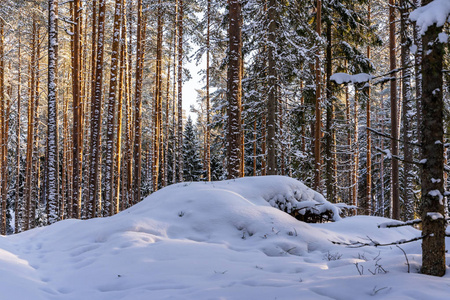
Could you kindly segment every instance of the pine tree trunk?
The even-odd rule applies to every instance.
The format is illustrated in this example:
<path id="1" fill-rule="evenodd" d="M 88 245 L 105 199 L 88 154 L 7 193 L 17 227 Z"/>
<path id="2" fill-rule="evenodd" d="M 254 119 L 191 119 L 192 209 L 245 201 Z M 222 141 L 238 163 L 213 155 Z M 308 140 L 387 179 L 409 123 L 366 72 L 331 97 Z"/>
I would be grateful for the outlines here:
<path id="1" fill-rule="evenodd" d="M 73 5 L 73 38 L 72 43 L 73 47 L 72 62 L 72 74 L 73 114 L 73 127 L 72 142 L 73 146 L 72 163 L 73 176 L 72 178 L 73 194 L 69 196 L 73 200 L 69 201 L 73 204 L 69 206 L 69 216 L 73 218 L 80 219 L 81 217 L 81 198 L 82 194 L 81 185 L 82 144 L 82 115 L 81 92 L 80 86 L 81 80 L 81 61 L 80 57 L 81 23 L 79 11 L 80 11 L 80 0 L 74 0 Z"/>
<path id="2" fill-rule="evenodd" d="M 391 152 L 394 157 L 398 155 L 398 129 L 397 92 L 396 75 L 395 71 L 396 67 L 396 51 L 395 28 L 396 30 L 395 21 L 396 18 L 395 13 L 395 6 L 394 0 L 389 0 L 389 43 L 390 69 L 392 73 L 391 76 L 390 86 L 391 108 L 391 134 L 392 138 L 391 143 Z M 393 219 L 400 219 L 399 187 L 399 172 L 398 159 L 392 159 L 391 188 L 392 208 L 391 210 Z"/>
<path id="3" fill-rule="evenodd" d="M 315 79 L 316 89 L 315 117 L 314 148 L 315 165 L 315 169 L 314 190 L 320 190 L 321 172 L 321 157 L 320 159 L 321 151 L 321 112 L 320 104 L 321 96 L 321 82 L 320 59 L 320 52 L 319 48 L 316 52 L 316 58 L 315 73 L 316 81 Z M 317 0 L 316 17 L 316 31 L 318 36 L 321 36 L 321 16 L 322 2 L 321 0 Z"/>
<path id="4" fill-rule="evenodd" d="M 327 200 L 331 202 L 335 202 L 334 186 L 333 171 L 333 161 L 332 150 L 333 138 L 332 133 L 334 109 L 334 103 L 333 99 L 331 82 L 332 64 L 332 34 L 331 21 L 327 21 L 326 35 L 327 39 L 326 56 L 326 101 L 327 99 L 326 108 L 325 140 L 325 164 L 326 172 L 325 176 L 326 182 Z"/>
<path id="5" fill-rule="evenodd" d="M 207 46 L 206 55 L 206 133 L 205 152 L 206 156 L 205 161 L 206 162 L 205 166 L 206 180 L 211 182 L 211 140 L 210 142 L 211 137 L 210 122 L 211 124 L 210 117 L 210 68 L 209 70 L 210 62 L 210 29 L 211 7 L 211 0 L 207 0 L 207 25 L 206 48 Z"/>
<path id="6" fill-rule="evenodd" d="M 115 120 L 117 91 L 118 87 L 119 66 L 120 46 L 120 36 L 121 22 L 123 13 L 122 0 L 116 0 L 115 5 L 113 39 L 111 59 L 110 80 L 108 101 L 107 122 L 106 145 L 105 176 L 105 196 L 104 203 L 105 213 L 111 216 L 115 213 L 114 197 L 114 181 L 116 149 L 114 144 L 115 140 L 116 126 Z"/>
<path id="7" fill-rule="evenodd" d="M 241 79 L 241 58 L 242 54 L 241 43 L 241 4 L 239 0 L 229 0 L 229 57 L 227 90 L 228 98 L 228 112 L 227 149 L 227 170 L 229 179 L 240 177 L 241 153 L 241 98 L 242 94 Z"/>
<path id="8" fill-rule="evenodd" d="M 24 227 L 24 231 L 32 228 L 33 221 L 31 216 L 32 212 L 32 201 L 34 200 L 32 196 L 32 182 L 33 174 L 32 170 L 33 160 L 34 130 L 35 121 L 34 119 L 35 115 L 36 89 L 37 79 L 36 81 L 37 62 L 37 31 L 36 16 L 33 16 L 31 50 L 30 81 L 30 95 L 28 105 L 28 115 L 27 138 L 26 160 L 25 181 L 25 198 L 26 208 L 25 206 L 26 217 Z"/>
<path id="9" fill-rule="evenodd" d="M 133 205 L 141 200 L 141 177 L 142 161 L 141 157 L 142 147 L 142 130 L 141 126 L 142 110 L 142 91 L 143 69 L 144 52 L 146 23 L 142 13 L 142 0 L 138 0 L 138 16 L 137 37 L 136 60 L 135 103 L 134 107 L 135 111 L 134 120 L 134 148 L 133 152 L 134 162 L 134 171 L 133 182 L 134 194 Z"/>
<path id="10" fill-rule="evenodd" d="M 444 204 L 444 183 L 443 179 L 444 167 L 443 146 L 444 136 L 443 113 L 444 109 L 443 94 L 443 66 L 444 44 L 439 42 L 438 35 L 442 32 L 442 28 L 434 25 L 429 27 L 423 36 L 423 53 L 428 54 L 423 56 L 422 67 L 423 74 L 422 89 L 422 122 L 421 126 L 422 134 L 422 155 L 421 160 L 423 161 L 421 178 L 422 182 L 422 234 L 423 238 L 422 245 L 422 273 L 437 276 L 442 276 L 446 273 L 445 256 L 445 230 L 446 226 Z M 424 0 L 422 4 L 424 6 L 432 1 Z"/>
<path id="11" fill-rule="evenodd" d="M 371 216 L 372 212 L 372 163 L 371 148 L 372 142 L 369 128 L 371 127 L 371 89 L 369 85 L 366 90 L 366 95 L 367 99 L 366 104 L 366 126 L 367 128 L 366 133 L 367 137 L 366 160 L 366 169 L 367 173 L 366 178 L 366 214 Z M 371 4 L 369 0 L 368 9 L 368 21 L 370 25 L 371 19 Z M 369 60 L 371 55 L 370 50 L 370 46 L 367 46 L 367 57 Z"/>
<path id="12" fill-rule="evenodd" d="M 126 15 L 125 10 L 126 4 L 126 0 L 122 0 L 122 6 L 123 10 L 122 15 L 122 22 L 121 41 L 120 54 L 119 77 L 119 85 L 118 98 L 119 96 L 118 106 L 117 135 L 115 167 L 117 176 L 113 181 L 114 183 L 112 188 L 116 190 L 115 194 L 115 198 L 113 200 L 114 206 L 114 210 L 113 214 L 117 214 L 120 209 L 120 199 L 122 199 L 122 203 L 126 198 L 122 190 L 120 194 L 121 188 L 122 156 L 122 148 L 123 116 L 123 102 L 125 96 L 125 101 L 127 101 L 128 97 L 126 81 L 125 74 L 127 74 L 128 70 L 126 62 L 127 47 L 126 32 Z"/>
<path id="13" fill-rule="evenodd" d="M 4 164 L 4 159 L 3 159 L 6 154 L 4 153 L 5 131 L 4 133 L 5 120 L 6 120 L 4 108 L 5 108 L 5 89 L 4 87 L 5 83 L 4 76 L 5 78 L 4 53 L 4 22 L 2 18 L 0 18 L 0 144 L 0 181 L 0 191 L 2 195 L 6 194 L 7 190 L 3 190 L 3 183 L 6 179 L 5 180 L 3 172 Z M 0 234 L 6 235 L 6 228 L 7 224 L 6 215 L 6 198 L 2 196 L 1 199 L 1 219 Z M 2 199 L 5 198 L 5 200 Z"/>
<path id="14" fill-rule="evenodd" d="M 100 183 L 100 145 L 102 106 L 103 78 L 103 67 L 105 35 L 105 24 L 106 0 L 100 0 L 99 3 L 98 28 L 98 34 L 96 56 L 96 63 L 94 93 L 94 99 L 92 99 L 91 108 L 91 128 L 90 151 L 90 159 L 89 190 L 89 196 L 87 209 L 88 217 L 90 218 L 94 218 L 101 215 L 101 198 L 99 197 Z"/>
<path id="15" fill-rule="evenodd" d="M 277 25 L 276 23 L 277 5 L 276 0 L 269 0 L 268 15 L 268 29 L 269 27 L 268 36 L 268 89 L 267 112 L 267 175 L 277 175 L 277 160 L 276 141 L 275 137 L 276 131 L 276 117 L 278 105 L 277 92 L 277 76 L 275 56 L 276 34 L 276 29 Z"/>
<path id="16" fill-rule="evenodd" d="M 156 62 L 156 74 L 155 85 L 154 108 L 154 120 L 153 151 L 152 160 L 153 158 L 153 167 L 152 172 L 153 176 L 152 181 L 152 190 L 157 192 L 158 188 L 158 184 L 160 169 L 161 134 L 162 103 L 162 49 L 163 19 L 161 7 L 161 0 L 158 1 L 157 16 L 157 29 Z"/>
<path id="17" fill-rule="evenodd" d="M 177 131 L 178 137 L 178 146 L 177 150 L 178 160 L 178 170 L 179 182 L 183 182 L 183 173 L 184 168 L 183 163 L 183 141 L 182 106 L 182 88 L 183 80 L 182 82 L 183 60 L 183 4 L 183 0 L 177 0 L 178 4 L 177 34 L 178 36 L 178 55 L 177 72 L 178 80 L 177 78 L 178 96 L 178 106 L 177 110 L 178 114 L 178 127 Z"/>
<path id="18" fill-rule="evenodd" d="M 23 219 L 22 221 L 23 213 L 22 200 L 20 196 L 20 188 L 21 164 L 21 138 L 20 140 L 21 132 L 21 120 L 20 122 L 21 114 L 21 83 L 22 85 L 21 76 L 21 38 L 19 33 L 18 40 L 18 63 L 17 96 L 17 122 L 16 133 L 17 139 L 16 156 L 16 183 L 15 192 L 16 194 L 14 206 L 15 216 L 15 233 L 18 233 L 22 231 Z"/>
<path id="19" fill-rule="evenodd" d="M 415 92 L 417 112 L 417 128 L 420 129 L 422 122 L 422 113 L 420 107 L 421 107 L 422 89 L 422 37 L 416 24 L 414 24 L 414 44 L 417 48 L 414 56 L 415 64 Z M 418 144 L 422 144 L 422 134 L 421 130 L 418 130 L 417 135 Z M 420 8 L 422 0 L 414 0 L 414 5 Z M 421 151 L 419 148 L 419 153 Z"/>
<path id="20" fill-rule="evenodd" d="M 162 156 L 162 177 L 161 175 L 162 181 L 161 183 L 163 187 L 168 186 L 168 168 L 169 146 L 169 119 L 170 97 L 170 89 L 171 67 L 171 56 L 169 53 L 168 58 L 166 76 L 166 92 L 165 111 L 163 139 L 163 148 L 161 156 Z"/>
<path id="21" fill-rule="evenodd" d="M 178 139 L 176 121 L 177 123 L 177 98 L 176 94 L 177 88 L 177 54 L 178 56 L 177 47 L 177 41 L 178 33 L 177 35 L 178 30 L 177 26 L 178 12 L 178 3 L 176 0 L 175 7 L 174 27 L 173 50 L 173 79 L 172 90 L 173 88 L 172 95 L 172 121 L 173 141 L 172 146 L 173 144 L 172 155 L 172 183 L 177 183 L 177 162 L 178 148 L 177 143 Z"/>

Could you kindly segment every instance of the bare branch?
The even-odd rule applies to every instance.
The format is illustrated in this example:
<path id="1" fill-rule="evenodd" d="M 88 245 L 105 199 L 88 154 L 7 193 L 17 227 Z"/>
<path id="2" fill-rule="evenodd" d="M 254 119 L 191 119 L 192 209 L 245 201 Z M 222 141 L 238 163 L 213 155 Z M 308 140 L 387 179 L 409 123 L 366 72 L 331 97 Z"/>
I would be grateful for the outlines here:
<path id="1" fill-rule="evenodd" d="M 390 243 L 378 243 L 380 242 L 374 240 L 367 236 L 369 242 L 361 242 L 359 241 L 351 243 L 340 242 L 334 241 L 330 241 L 334 244 L 347 246 L 349 248 L 359 248 L 369 246 L 377 247 L 384 246 L 400 245 L 420 240 L 421 240 L 427 235 L 423 236 L 419 236 L 415 238 L 408 240 L 400 240 Z"/>

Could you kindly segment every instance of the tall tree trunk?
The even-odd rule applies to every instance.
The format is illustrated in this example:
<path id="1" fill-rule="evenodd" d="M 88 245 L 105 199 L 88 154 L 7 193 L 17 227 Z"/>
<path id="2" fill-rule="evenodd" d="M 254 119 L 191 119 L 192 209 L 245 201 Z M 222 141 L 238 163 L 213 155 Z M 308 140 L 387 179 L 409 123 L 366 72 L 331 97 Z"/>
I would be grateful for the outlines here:
<path id="1" fill-rule="evenodd" d="M 21 82 L 22 84 L 21 77 L 21 38 L 19 33 L 18 40 L 18 60 L 17 99 L 17 121 L 16 134 L 17 140 L 16 155 L 16 183 L 15 192 L 16 194 L 14 207 L 15 215 L 15 233 L 22 232 L 22 221 L 23 213 L 22 200 L 20 196 L 20 187 L 21 179 L 20 181 L 21 171 L 21 153 L 20 149 L 21 141 L 20 137 L 21 135 L 21 123 L 20 119 L 21 115 Z"/>
<path id="2" fill-rule="evenodd" d="M 242 95 L 241 76 L 241 61 L 242 57 L 241 40 L 241 4 L 239 0 L 229 0 L 229 57 L 227 90 L 228 98 L 228 112 L 227 149 L 227 170 L 229 179 L 241 176 L 240 172 L 241 158 L 241 99 Z"/>
<path id="3" fill-rule="evenodd" d="M 178 152 L 179 148 L 177 144 L 178 139 L 177 130 L 177 98 L 176 94 L 177 88 L 177 55 L 178 55 L 177 48 L 178 29 L 177 25 L 178 15 L 178 1 L 175 1 L 175 11 L 174 26 L 173 49 L 173 79 L 172 90 L 173 88 L 172 95 L 172 121 L 173 139 L 173 143 L 172 175 L 172 183 L 177 183 L 177 157 L 182 154 Z"/>
<path id="4" fill-rule="evenodd" d="M 366 126 L 367 128 L 366 133 L 367 137 L 366 160 L 366 168 L 367 172 L 366 179 L 366 214 L 371 216 L 372 212 L 372 164 L 371 147 L 372 143 L 371 139 L 370 130 L 369 129 L 371 125 L 371 89 L 369 85 L 366 90 L 366 95 L 367 99 L 366 104 Z M 370 25 L 371 19 L 371 3 L 369 0 L 368 7 L 368 21 Z M 367 46 L 367 57 L 369 60 L 371 55 L 370 50 L 370 46 Z"/>
<path id="5" fill-rule="evenodd" d="M 73 108 L 73 116 L 72 143 L 73 147 L 72 162 L 73 177 L 72 178 L 73 194 L 69 196 L 71 200 L 72 205 L 69 205 L 69 216 L 73 218 L 80 219 L 81 217 L 81 200 L 82 194 L 81 183 L 82 148 L 83 144 L 82 137 L 82 115 L 81 90 L 80 86 L 81 82 L 81 53 L 80 48 L 81 34 L 81 27 L 80 4 L 81 6 L 80 0 L 74 0 L 73 5 L 73 38 L 72 43 L 73 47 L 72 56 L 72 90 L 73 100 L 72 104 Z"/>
<path id="6" fill-rule="evenodd" d="M 49 21 L 48 22 L 48 77 L 48 123 L 47 128 L 48 132 L 47 143 L 48 147 L 47 156 L 48 154 L 47 161 L 48 193 L 48 221 L 50 225 L 58 220 L 58 211 L 57 213 L 59 199 L 58 186 L 59 179 L 58 160 L 58 141 L 57 106 L 57 72 L 57 46 L 58 42 L 57 35 L 57 20 L 58 18 L 56 8 L 57 4 L 57 0 L 48 0 Z"/>
<path id="7" fill-rule="evenodd" d="M 207 50 L 206 51 L 206 128 L 205 157 L 206 155 L 205 162 L 206 180 L 211 182 L 211 143 L 210 138 L 211 140 L 210 115 L 210 68 L 209 70 L 210 62 L 210 29 L 211 7 L 211 0 L 207 0 L 207 27 L 206 46 Z"/>
<path id="8" fill-rule="evenodd" d="M 141 177 L 142 161 L 141 157 L 142 143 L 142 130 L 141 126 L 142 110 L 142 92 L 143 70 L 144 50 L 145 40 L 146 22 L 142 12 L 142 0 L 138 0 L 138 16 L 137 37 L 136 60 L 135 103 L 134 107 L 135 111 L 134 120 L 135 124 L 134 125 L 134 148 L 133 152 L 134 160 L 134 172 L 133 181 L 134 195 L 133 204 L 139 202 L 141 199 Z"/>
<path id="9" fill-rule="evenodd" d="M 33 184 L 31 192 L 32 206 L 31 213 L 31 217 L 33 221 L 31 224 L 32 229 L 36 226 L 35 217 L 37 206 L 39 202 L 38 198 L 37 198 L 39 186 L 38 167 L 38 157 L 39 141 L 40 137 L 38 134 L 38 127 L 39 123 L 38 114 L 39 103 L 40 93 L 40 68 L 39 63 L 40 59 L 40 34 L 39 27 L 37 27 L 36 37 L 37 47 L 36 52 L 35 75 L 36 80 L 34 88 L 34 97 L 35 101 L 34 106 L 34 112 L 31 112 L 34 114 L 33 121 L 34 119 L 33 131 L 32 133 L 34 137 L 33 139 L 34 141 L 32 153 L 32 180 Z M 59 153 L 59 147 L 57 143 L 56 151 Z M 59 184 L 58 186 L 58 195 L 59 193 Z"/>
<path id="10" fill-rule="evenodd" d="M 89 192 L 88 206 L 87 209 L 89 218 L 94 218 L 101 215 L 101 199 L 99 194 L 100 186 L 100 145 L 101 126 L 102 122 L 101 119 L 103 83 L 103 68 L 105 35 L 105 24 L 106 0 L 100 0 L 99 3 L 98 28 L 98 34 L 96 55 L 96 64 L 94 92 L 94 99 L 92 99 L 91 108 L 91 124 L 90 157 Z"/>
<path id="11" fill-rule="evenodd" d="M 177 0 L 178 4 L 177 34 L 178 36 L 178 56 L 177 71 L 178 81 L 177 85 L 178 89 L 178 106 L 177 110 L 178 114 L 178 127 L 177 131 L 178 137 L 178 147 L 177 151 L 178 159 L 178 170 L 179 182 L 183 181 L 183 173 L 184 168 L 183 163 L 183 128 L 182 121 L 183 117 L 182 110 L 182 88 L 183 82 L 182 78 L 183 70 L 183 14 L 184 16 L 183 7 L 183 0 Z"/>
<path id="12" fill-rule="evenodd" d="M 117 191 L 115 192 L 114 207 L 114 214 L 118 213 L 120 209 L 120 199 L 124 200 L 126 198 L 123 192 L 121 196 L 120 190 L 121 184 L 120 184 L 122 164 L 122 148 L 123 116 L 123 100 L 128 101 L 128 94 L 126 82 L 126 75 L 128 71 L 126 60 L 127 48 L 126 31 L 126 15 L 125 10 L 126 4 L 126 0 L 122 0 L 122 5 L 123 11 L 122 16 L 121 47 L 120 51 L 119 80 L 119 87 L 118 98 L 119 96 L 118 106 L 117 135 L 115 167 L 117 175 L 114 181 L 113 187 Z"/>
<path id="13" fill-rule="evenodd" d="M 417 112 L 417 126 L 418 130 L 417 134 L 418 138 L 418 144 L 421 144 L 422 138 L 422 134 L 421 130 L 419 130 L 422 123 L 422 113 L 420 107 L 421 107 L 422 89 L 422 37 L 419 31 L 420 30 L 416 24 L 414 24 L 414 44 L 416 47 L 416 51 L 414 55 L 415 65 L 415 92 Z M 420 8 L 422 0 L 414 0 L 414 5 Z"/>
<path id="14" fill-rule="evenodd" d="M 33 176 L 32 171 L 33 151 L 34 137 L 34 110 L 35 100 L 36 92 L 35 94 L 36 76 L 36 53 L 37 43 L 36 39 L 37 31 L 36 16 L 33 16 L 32 34 L 31 47 L 31 59 L 29 71 L 30 71 L 30 86 L 27 117 L 28 121 L 27 126 L 27 142 L 26 155 L 25 184 L 25 202 L 26 204 L 25 209 L 26 215 L 24 227 L 24 231 L 30 229 L 30 223 L 32 223 L 31 214 L 32 206 L 31 204 L 33 200 L 32 197 L 32 180 Z"/>
<path id="15" fill-rule="evenodd" d="M 116 0 L 115 5 L 113 39 L 111 61 L 110 80 L 108 101 L 107 122 L 106 147 L 105 176 L 105 194 L 104 205 L 106 214 L 113 215 L 115 211 L 114 198 L 115 160 L 116 152 L 115 154 L 116 147 L 114 147 L 116 128 L 115 118 L 117 91 L 119 79 L 118 77 L 119 73 L 120 40 L 121 21 L 123 13 L 122 0 Z"/>
<path id="16" fill-rule="evenodd" d="M 160 162 L 161 140 L 161 132 L 162 104 L 162 49 L 163 27 L 163 19 L 161 5 L 161 0 L 158 1 L 157 16 L 157 29 L 156 62 L 156 74 L 155 85 L 154 108 L 154 124 L 153 147 L 153 153 L 152 157 L 153 161 L 152 168 L 153 166 L 152 172 L 153 176 L 152 181 L 152 190 L 157 192 L 158 188 L 158 184 L 160 169 Z"/>
<path id="17" fill-rule="evenodd" d="M 6 179 L 3 177 L 4 159 L 3 159 L 6 154 L 4 152 L 5 135 L 4 128 L 6 119 L 5 114 L 5 82 L 4 77 L 5 73 L 4 44 L 4 20 L 0 17 L 0 144 L 0 181 L 1 179 L 0 192 L 5 195 L 7 191 L 3 189 L 3 183 Z M 6 211 L 7 207 L 6 198 L 2 196 L 1 199 L 1 223 L 0 234 L 6 235 L 7 218 Z"/>
<path id="18" fill-rule="evenodd" d="M 391 109 L 391 152 L 394 157 L 398 155 L 398 113 L 397 109 L 398 105 L 397 100 L 397 92 L 396 75 L 395 71 L 396 67 L 396 43 L 395 28 L 396 30 L 395 22 L 396 18 L 395 13 L 395 5 L 394 0 L 389 0 L 389 49 L 391 77 L 390 85 Z M 392 161 L 391 182 L 392 218 L 399 219 L 400 217 L 399 188 L 399 168 L 397 159 L 393 158 Z"/>
<path id="19" fill-rule="evenodd" d="M 352 194 L 353 198 L 352 205 L 359 207 L 358 194 L 358 188 L 359 168 L 359 129 L 358 131 L 359 124 L 359 120 L 358 113 L 359 115 L 358 102 L 358 98 L 359 96 L 357 91 L 355 91 L 354 102 L 354 142 L 353 165 L 353 169 Z"/>
<path id="20" fill-rule="evenodd" d="M 444 44 L 439 42 L 438 35 L 442 32 L 442 28 L 432 24 L 423 36 L 423 50 L 424 54 L 422 64 L 423 72 L 422 91 L 422 122 L 421 126 L 422 134 L 422 172 L 421 176 L 422 182 L 422 234 L 423 238 L 422 245 L 422 273 L 437 276 L 442 276 L 446 273 L 445 256 L 445 234 L 446 222 L 444 218 L 444 183 L 443 179 L 444 167 L 443 145 L 444 139 L 443 113 L 444 109 L 443 94 L 443 66 Z M 432 1 L 422 0 L 423 7 Z"/>
<path id="21" fill-rule="evenodd" d="M 327 200 L 331 202 L 336 202 L 334 191 L 334 176 L 333 168 L 334 162 L 332 154 L 333 140 L 333 127 L 334 103 L 332 92 L 331 80 L 332 66 L 332 36 L 331 19 L 326 22 L 327 27 L 326 30 L 327 43 L 326 50 L 326 113 L 325 136 L 325 164 L 326 172 L 325 176 L 326 182 Z"/>
<path id="22" fill-rule="evenodd" d="M 277 175 L 277 160 L 276 141 L 275 137 L 276 131 L 276 123 L 278 103 L 277 94 L 277 76 L 275 56 L 276 48 L 275 50 L 276 40 L 276 30 L 277 26 L 276 22 L 277 8 L 277 0 L 269 0 L 268 15 L 268 29 L 269 27 L 268 36 L 268 88 L 267 113 L 267 175 Z"/>
<path id="23" fill-rule="evenodd" d="M 411 103 L 412 99 L 411 94 L 411 88 L 410 84 L 411 74 L 409 66 L 410 62 L 410 43 L 407 35 L 409 12 L 408 13 L 409 3 L 405 0 L 401 0 L 400 4 L 401 22 L 401 54 L 402 76 L 402 96 L 403 108 L 402 112 L 403 130 L 403 144 L 404 158 L 405 160 L 403 164 L 403 193 L 404 211 L 403 218 L 409 220 L 414 218 L 414 200 L 411 171 L 411 165 L 410 163 L 413 159 L 413 155 L 411 147 L 409 143 L 412 139 L 410 116 L 411 110 Z"/>
<path id="24" fill-rule="evenodd" d="M 316 52 L 316 58 L 315 73 L 316 81 L 315 79 L 316 89 L 315 116 L 314 148 L 315 166 L 315 171 L 314 187 L 317 191 L 320 189 L 321 173 L 321 157 L 320 159 L 321 151 L 321 112 L 320 102 L 321 96 L 321 82 L 320 59 L 320 49 L 318 48 Z M 321 18 L 322 2 L 321 0 L 317 0 L 316 17 L 316 31 L 319 38 L 321 35 Z"/>

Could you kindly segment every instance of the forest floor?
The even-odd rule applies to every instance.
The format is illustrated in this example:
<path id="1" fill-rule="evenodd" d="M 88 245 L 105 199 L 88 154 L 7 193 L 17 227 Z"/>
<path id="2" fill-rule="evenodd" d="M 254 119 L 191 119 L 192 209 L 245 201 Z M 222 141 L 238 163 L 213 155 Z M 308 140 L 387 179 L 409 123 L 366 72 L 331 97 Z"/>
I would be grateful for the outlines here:
<path id="1" fill-rule="evenodd" d="M 380 228 L 376 225 L 392 220 L 377 217 L 357 216 L 322 224 L 306 224 L 271 206 L 268 200 L 302 194 L 311 196 L 311 191 L 295 180 L 286 177 L 270 176 L 209 183 L 185 183 L 173 185 L 156 192 L 135 206 L 112 217 L 87 220 L 65 220 L 47 227 L 34 229 L 20 234 L 0 238 L 0 299 L 33 300 L 46 299 L 100 300 L 123 299 L 135 300 L 162 299 L 240 299 L 244 300 L 303 299 L 421 299 L 448 299 L 450 292 L 450 269 L 443 278 L 426 276 L 419 273 L 421 261 L 421 241 L 401 245 L 408 259 L 410 274 L 404 252 L 396 246 L 352 248 L 336 245 L 332 241 L 347 242 L 375 240 L 384 243 L 420 236 L 420 232 L 412 227 Z"/>

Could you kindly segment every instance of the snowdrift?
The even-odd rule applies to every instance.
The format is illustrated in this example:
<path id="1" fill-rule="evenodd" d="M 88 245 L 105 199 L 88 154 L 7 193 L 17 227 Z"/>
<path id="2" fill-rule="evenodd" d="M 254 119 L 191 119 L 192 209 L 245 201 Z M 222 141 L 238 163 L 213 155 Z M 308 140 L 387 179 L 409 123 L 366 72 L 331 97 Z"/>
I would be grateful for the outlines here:
<path id="1" fill-rule="evenodd" d="M 83 221 L 68 220 L 13 236 L 0 237 L 0 299 L 99 299 L 234 299 L 422 299 L 446 299 L 450 292 L 449 276 L 434 278 L 418 274 L 421 260 L 420 242 L 403 245 L 410 262 L 411 273 L 407 273 L 403 252 L 395 247 L 366 248 L 354 249 L 333 245 L 331 241 L 351 242 L 369 237 L 380 242 L 387 242 L 415 237 L 421 234 L 413 228 L 379 229 L 376 225 L 390 220 L 376 217 L 354 217 L 323 224 L 309 224 L 301 222 L 271 205 L 278 203 L 293 207 L 309 201 L 338 213 L 338 209 L 325 201 L 323 197 L 295 180 L 278 175 L 208 183 L 183 183 L 164 188 L 133 207 L 113 217 Z"/>

